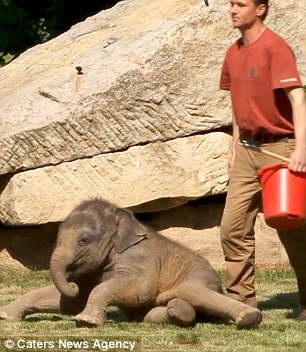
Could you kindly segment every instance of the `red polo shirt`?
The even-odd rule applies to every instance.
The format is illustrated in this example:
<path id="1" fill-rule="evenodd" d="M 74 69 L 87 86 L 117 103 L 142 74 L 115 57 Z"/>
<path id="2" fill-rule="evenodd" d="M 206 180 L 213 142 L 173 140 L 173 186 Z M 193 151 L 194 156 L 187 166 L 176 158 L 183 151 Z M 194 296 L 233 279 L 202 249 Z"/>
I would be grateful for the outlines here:
<path id="1" fill-rule="evenodd" d="M 255 136 L 261 136 L 271 134 L 282 135 L 294 133 L 291 105 L 287 96 L 282 88 L 297 86 L 302 86 L 300 78 L 297 70 L 295 57 L 293 52 L 285 40 L 271 30 L 266 28 L 262 34 L 256 41 L 249 45 L 243 45 L 241 38 L 231 45 L 227 51 L 222 69 L 220 81 L 220 88 L 226 90 L 230 90 L 232 103 L 233 111 L 237 124 L 243 133 Z"/>

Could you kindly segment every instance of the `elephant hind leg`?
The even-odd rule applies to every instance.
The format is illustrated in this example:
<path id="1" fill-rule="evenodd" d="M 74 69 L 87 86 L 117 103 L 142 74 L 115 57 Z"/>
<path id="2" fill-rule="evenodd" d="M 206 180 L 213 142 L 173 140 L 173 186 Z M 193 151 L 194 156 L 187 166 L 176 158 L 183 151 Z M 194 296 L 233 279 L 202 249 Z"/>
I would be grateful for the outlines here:
<path id="1" fill-rule="evenodd" d="M 144 318 L 143 322 L 152 323 L 164 323 L 175 324 L 181 326 L 186 326 L 191 324 L 194 322 L 196 315 L 194 308 L 187 302 L 179 298 L 175 298 L 168 302 L 167 306 L 162 306 L 156 307 L 149 311 Z"/>
<path id="2" fill-rule="evenodd" d="M 50 285 L 45 287 L 39 288 L 21 296 L 17 299 L 4 307 L 0 308 L 0 320 L 4 320 L 19 321 L 23 320 L 27 315 L 37 312 L 60 312 L 60 294 L 57 290 L 54 285 Z"/>
<path id="3" fill-rule="evenodd" d="M 239 328 L 249 328 L 260 324 L 262 317 L 262 313 L 257 309 L 229 297 L 225 295 L 208 289 L 201 285 L 189 283 L 188 284 L 184 284 L 176 289 L 176 296 L 184 300 L 201 312 L 218 317 L 223 318 L 221 319 L 227 318 L 234 321 Z"/>
<path id="4" fill-rule="evenodd" d="M 4 307 L 0 308 L 0 320 L 17 321 L 21 321 L 28 315 L 35 313 L 55 313 L 76 314 L 82 310 L 86 303 L 87 297 L 88 295 L 72 298 L 62 296 L 61 294 L 54 285 L 48 285 L 50 286 L 41 287 L 21 296 L 17 299 Z"/>

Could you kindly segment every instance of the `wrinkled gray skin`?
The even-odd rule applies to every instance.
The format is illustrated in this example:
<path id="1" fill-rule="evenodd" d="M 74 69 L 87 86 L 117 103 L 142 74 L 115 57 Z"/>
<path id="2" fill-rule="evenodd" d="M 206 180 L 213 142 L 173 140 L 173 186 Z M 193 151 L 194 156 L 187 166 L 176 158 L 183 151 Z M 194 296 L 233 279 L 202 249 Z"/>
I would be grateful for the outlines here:
<path id="1" fill-rule="evenodd" d="M 105 323 L 107 306 L 116 306 L 122 309 L 134 320 L 156 323 L 172 323 L 184 326 L 193 323 L 197 316 L 216 317 L 225 320 L 232 320 L 240 327 L 251 327 L 260 323 L 262 318 L 260 311 L 223 295 L 219 278 L 206 259 L 195 254 L 190 250 L 166 238 L 137 221 L 130 211 L 118 208 L 103 200 L 95 199 L 83 203 L 74 210 L 60 226 L 57 243 L 50 262 L 50 271 L 54 285 L 43 287 L 22 296 L 0 310 L 0 318 L 7 320 L 22 320 L 26 315 L 38 312 L 50 312 L 74 314 L 78 326 L 97 326 Z"/>

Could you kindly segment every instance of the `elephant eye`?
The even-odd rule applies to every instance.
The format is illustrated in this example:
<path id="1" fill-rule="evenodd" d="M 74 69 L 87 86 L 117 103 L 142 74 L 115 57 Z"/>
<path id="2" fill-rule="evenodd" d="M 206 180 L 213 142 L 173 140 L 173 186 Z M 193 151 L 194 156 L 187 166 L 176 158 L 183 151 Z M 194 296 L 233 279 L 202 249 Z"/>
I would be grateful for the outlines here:
<path id="1" fill-rule="evenodd" d="M 89 244 L 90 243 L 90 239 L 89 238 L 86 234 L 82 236 L 79 240 L 79 242 L 78 240 L 80 246 L 85 246 Z"/>

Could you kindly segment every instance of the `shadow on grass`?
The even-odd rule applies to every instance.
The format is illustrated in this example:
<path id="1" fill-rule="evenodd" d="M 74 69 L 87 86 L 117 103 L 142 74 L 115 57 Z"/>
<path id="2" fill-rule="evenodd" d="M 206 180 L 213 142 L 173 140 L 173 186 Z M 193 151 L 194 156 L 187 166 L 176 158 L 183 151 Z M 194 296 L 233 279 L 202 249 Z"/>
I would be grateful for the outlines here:
<path id="1" fill-rule="evenodd" d="M 267 310 L 280 309 L 284 309 L 291 310 L 289 311 L 291 312 L 287 313 L 286 318 L 292 319 L 298 316 L 301 311 L 301 307 L 299 305 L 299 297 L 298 292 L 291 292 L 289 293 L 280 293 L 276 295 L 270 296 L 272 297 L 267 300 L 266 300 L 259 302 L 259 309 L 263 311 Z"/>
<path id="2" fill-rule="evenodd" d="M 298 292 L 292 292 L 288 293 L 280 293 L 272 296 L 268 299 L 258 302 L 258 308 L 263 311 L 268 311 L 270 310 L 281 309 L 290 311 L 286 314 L 286 318 L 290 319 L 294 319 L 299 315 L 301 311 L 301 307 L 299 305 L 299 297 Z M 74 316 L 70 316 L 58 314 L 51 314 L 39 313 L 32 316 L 28 316 L 25 320 L 29 322 L 46 321 L 53 321 L 55 322 L 67 320 L 68 321 L 74 321 Z M 131 320 L 125 315 L 123 311 L 116 307 L 110 307 L 107 313 L 107 322 L 111 322 L 115 323 L 122 322 L 141 322 L 136 319 L 135 320 Z M 211 317 L 197 316 L 195 323 L 203 323 L 224 324 L 228 324 L 228 320 L 226 319 L 215 318 Z"/>
<path id="3" fill-rule="evenodd" d="M 50 313 L 38 313 L 31 316 L 27 316 L 24 320 L 24 321 L 31 322 L 48 321 L 50 322 L 54 321 L 55 322 L 67 320 L 67 317 L 66 320 L 64 316 L 56 315 L 54 315 Z M 72 320 L 72 319 L 73 318 L 69 319 Z"/>
<path id="4" fill-rule="evenodd" d="M 25 321 L 30 322 L 48 321 L 50 322 L 55 321 L 53 322 L 64 321 L 73 321 L 74 323 L 74 315 L 70 315 L 58 313 L 35 313 L 32 315 L 30 315 L 25 318 Z M 116 307 L 109 307 L 107 313 L 107 322 L 130 322 L 129 318 L 125 315 L 123 311 Z"/>

